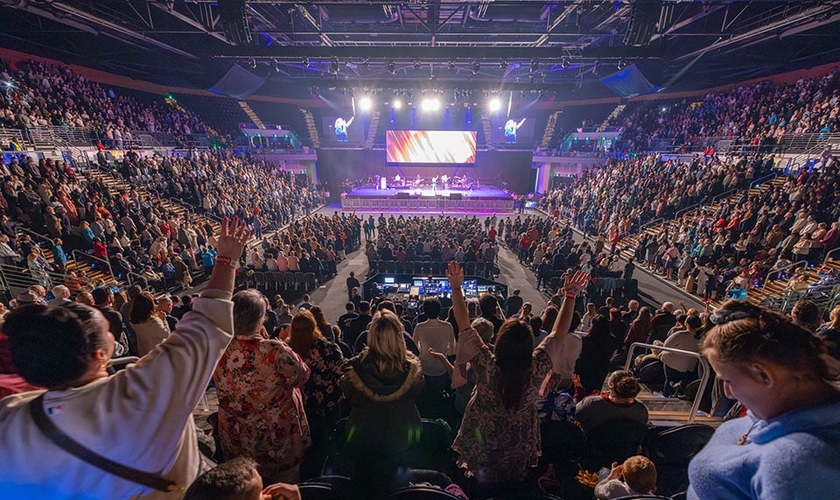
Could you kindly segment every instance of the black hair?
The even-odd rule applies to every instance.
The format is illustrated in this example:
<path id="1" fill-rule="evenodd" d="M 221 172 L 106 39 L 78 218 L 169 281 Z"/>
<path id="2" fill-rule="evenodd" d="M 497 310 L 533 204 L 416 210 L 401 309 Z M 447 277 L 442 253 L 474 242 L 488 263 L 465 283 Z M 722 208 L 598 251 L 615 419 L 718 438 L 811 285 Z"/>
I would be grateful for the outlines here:
<path id="1" fill-rule="evenodd" d="M 238 457 L 221 464 L 199 476 L 187 490 L 183 500 L 237 500 L 255 496 L 256 492 L 254 476 L 258 474 L 257 464 L 253 459 L 245 457 Z"/>
<path id="2" fill-rule="evenodd" d="M 438 319 L 440 315 L 442 309 L 440 301 L 437 297 L 432 297 L 424 300 L 423 305 L 423 311 L 425 315 L 429 318 Z"/>
<path id="3" fill-rule="evenodd" d="M 533 335 L 530 327 L 526 322 L 513 318 L 505 322 L 500 329 L 495 345 L 495 361 L 501 372 L 501 399 L 506 410 L 510 411 L 519 407 L 522 401 L 526 386 L 531 374 L 531 370 L 533 350 Z"/>
<path id="4" fill-rule="evenodd" d="M 12 311 L 8 314 L 2 327 L 2 332 L 7 335 L 11 343 L 12 362 L 22 377 L 30 384 L 47 388 L 63 386 L 78 380 L 88 369 L 93 355 L 97 350 L 106 348 L 106 341 L 101 332 L 100 325 L 88 323 L 94 316 L 96 309 L 77 303 L 68 303 L 60 306 L 28 305 Z"/>

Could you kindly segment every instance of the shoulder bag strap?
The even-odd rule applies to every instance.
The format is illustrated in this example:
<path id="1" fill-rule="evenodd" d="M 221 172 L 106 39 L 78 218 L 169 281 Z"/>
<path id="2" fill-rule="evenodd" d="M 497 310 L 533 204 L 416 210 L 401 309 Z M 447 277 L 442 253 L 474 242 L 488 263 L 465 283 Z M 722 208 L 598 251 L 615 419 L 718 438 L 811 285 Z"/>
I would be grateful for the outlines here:
<path id="1" fill-rule="evenodd" d="M 44 393 L 29 403 L 30 414 L 38 427 L 46 437 L 59 447 L 78 458 L 106 472 L 131 482 L 142 485 L 155 490 L 166 492 L 171 492 L 179 490 L 180 486 L 164 478 L 117 463 L 96 453 L 74 440 L 64 433 L 53 423 L 44 410 L 43 405 Z"/>

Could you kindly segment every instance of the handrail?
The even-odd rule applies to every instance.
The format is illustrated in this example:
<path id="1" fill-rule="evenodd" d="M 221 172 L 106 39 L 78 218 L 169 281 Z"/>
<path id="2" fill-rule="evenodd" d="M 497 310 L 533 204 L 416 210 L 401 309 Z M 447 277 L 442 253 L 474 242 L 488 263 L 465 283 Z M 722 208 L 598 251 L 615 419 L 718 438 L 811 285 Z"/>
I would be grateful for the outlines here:
<path id="1" fill-rule="evenodd" d="M 778 173 L 773 172 L 775 173 L 771 173 L 752 181 L 750 187 L 753 188 L 759 188 L 763 184 L 778 177 Z"/>
<path id="2" fill-rule="evenodd" d="M 840 252 L 840 247 L 838 247 L 834 249 L 829 251 L 826 255 L 823 262 L 823 265 L 826 265 L 831 255 L 834 254 L 838 252 Z"/>
<path id="3" fill-rule="evenodd" d="M 806 268 L 809 264 L 808 260 L 803 260 L 795 263 L 784 266 L 769 273 L 765 279 L 762 286 L 765 287 L 770 280 L 770 276 L 777 275 L 783 271 L 794 268 L 798 267 L 802 264 L 804 264 Z"/>
<path id="4" fill-rule="evenodd" d="M 639 227 L 639 233 L 640 233 L 645 229 L 652 226 L 664 221 L 666 220 L 662 217 L 658 217 L 644 224 Z"/>
<path id="5" fill-rule="evenodd" d="M 117 280 L 113 272 L 112 266 L 108 260 L 97 257 L 91 254 L 88 254 L 79 250 L 72 250 L 71 254 L 75 260 L 79 261 L 77 254 L 85 259 L 92 259 L 103 263 L 106 265 L 112 280 L 116 282 Z"/>
<path id="6" fill-rule="evenodd" d="M 736 187 L 726 191 L 712 198 L 712 203 L 714 203 L 720 201 L 729 196 L 739 191 L 739 188 Z"/>
<path id="7" fill-rule="evenodd" d="M 129 285 L 132 285 L 134 282 L 131 277 L 136 276 L 137 278 L 146 279 L 141 275 L 132 271 L 128 271 L 126 274 L 126 278 L 128 282 Z"/>
<path id="8" fill-rule="evenodd" d="M 685 208 L 680 210 L 675 213 L 674 220 L 678 220 L 682 217 L 687 213 L 705 205 L 705 201 L 700 202 Z"/>
<path id="9" fill-rule="evenodd" d="M 15 227 L 15 232 L 24 232 L 33 236 L 40 239 L 48 241 L 52 245 L 50 246 L 55 246 L 55 242 L 53 239 L 25 228 L 19 226 Z"/>
<path id="10" fill-rule="evenodd" d="M 668 347 L 636 342 L 632 344 L 629 348 L 627 359 L 625 363 L 625 370 L 629 370 L 632 362 L 634 358 L 633 353 L 636 347 L 652 349 L 693 357 L 697 359 L 699 363 L 703 368 L 699 387 L 692 404 L 687 423 L 693 423 L 710 377 L 711 371 L 708 362 L 700 353 L 682 350 Z"/>

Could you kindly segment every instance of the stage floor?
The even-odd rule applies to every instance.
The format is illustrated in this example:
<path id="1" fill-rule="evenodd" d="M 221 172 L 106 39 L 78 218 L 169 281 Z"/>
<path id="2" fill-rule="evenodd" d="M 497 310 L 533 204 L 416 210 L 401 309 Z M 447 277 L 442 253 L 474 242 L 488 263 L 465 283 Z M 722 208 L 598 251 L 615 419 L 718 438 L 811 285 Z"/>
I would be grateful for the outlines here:
<path id="1" fill-rule="evenodd" d="M 504 199 L 512 198 L 512 195 L 499 188 L 491 186 L 485 186 L 471 190 L 467 189 L 454 188 L 446 190 L 442 189 L 438 189 L 435 191 L 428 187 L 420 188 L 392 188 L 385 190 L 378 189 L 372 186 L 364 186 L 347 193 L 347 196 L 370 197 L 380 198 L 383 197 L 393 197 L 400 193 L 407 193 L 411 196 L 432 197 L 439 196 L 444 197 L 448 197 L 452 194 L 460 194 L 466 198 L 489 198 Z"/>

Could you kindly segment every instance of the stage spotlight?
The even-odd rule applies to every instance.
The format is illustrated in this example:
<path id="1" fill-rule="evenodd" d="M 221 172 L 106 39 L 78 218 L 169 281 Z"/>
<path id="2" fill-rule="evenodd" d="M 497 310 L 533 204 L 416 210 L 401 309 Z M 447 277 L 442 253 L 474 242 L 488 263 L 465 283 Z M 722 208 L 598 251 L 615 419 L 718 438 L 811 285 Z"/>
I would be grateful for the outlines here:
<path id="1" fill-rule="evenodd" d="M 414 68 L 415 70 L 419 70 L 421 67 L 421 63 L 419 60 L 415 60 L 414 63 Z"/>
<path id="2" fill-rule="evenodd" d="M 369 69 L 370 64 L 369 57 L 368 59 L 367 57 L 363 59 L 362 64 L 363 68 L 367 70 L 368 69 Z"/>
<path id="3" fill-rule="evenodd" d="M 481 65 L 480 62 L 474 60 L 472 70 L 472 74 L 475 75 L 479 73 L 481 69 Z"/>
<path id="4" fill-rule="evenodd" d="M 305 67 L 309 67 L 310 65 L 310 59 L 307 57 L 305 57 L 302 62 Z"/>
<path id="5" fill-rule="evenodd" d="M 372 107 L 373 104 L 371 99 L 369 97 L 365 96 L 366 97 L 362 97 L 359 101 L 359 106 L 360 110 L 365 112 L 369 111 Z"/>
<path id="6" fill-rule="evenodd" d="M 535 58 L 531 60 L 530 65 L 530 73 L 535 73 L 539 68 L 539 61 Z"/>
<path id="7" fill-rule="evenodd" d="M 500 64 L 500 69 L 507 69 L 507 68 L 509 64 L 507 60 L 505 59 L 501 59 Z"/>
<path id="8" fill-rule="evenodd" d="M 249 60 L 248 65 L 251 69 L 256 69 L 257 65 L 257 63 L 256 59 L 253 59 L 253 58 Z"/>
<path id="9" fill-rule="evenodd" d="M 402 106 L 402 102 L 399 99 L 395 99 L 392 104 L 393 109 L 399 110 Z"/>
<path id="10" fill-rule="evenodd" d="M 388 72 L 392 75 L 394 75 L 396 71 L 395 67 L 395 63 L 393 61 L 389 61 L 387 64 L 387 68 Z"/>
<path id="11" fill-rule="evenodd" d="M 456 68 L 456 63 L 453 61 L 451 59 L 448 63 L 448 68 L 450 71 L 454 71 Z"/>
<path id="12" fill-rule="evenodd" d="M 440 109 L 441 104 L 439 98 L 424 98 L 421 103 L 421 109 L 424 111 L 436 111 Z"/>
<path id="13" fill-rule="evenodd" d="M 498 98 L 492 98 L 489 102 L 489 108 L 492 112 L 496 112 L 500 110 L 502 106 L 501 100 Z"/>
<path id="14" fill-rule="evenodd" d="M 338 58 L 334 57 L 332 58 L 330 69 L 331 67 L 331 72 L 336 75 L 339 71 L 339 63 Z"/>
<path id="15" fill-rule="evenodd" d="M 281 65 L 279 60 L 275 59 L 273 59 L 273 67 L 275 72 L 279 73 Z"/>

